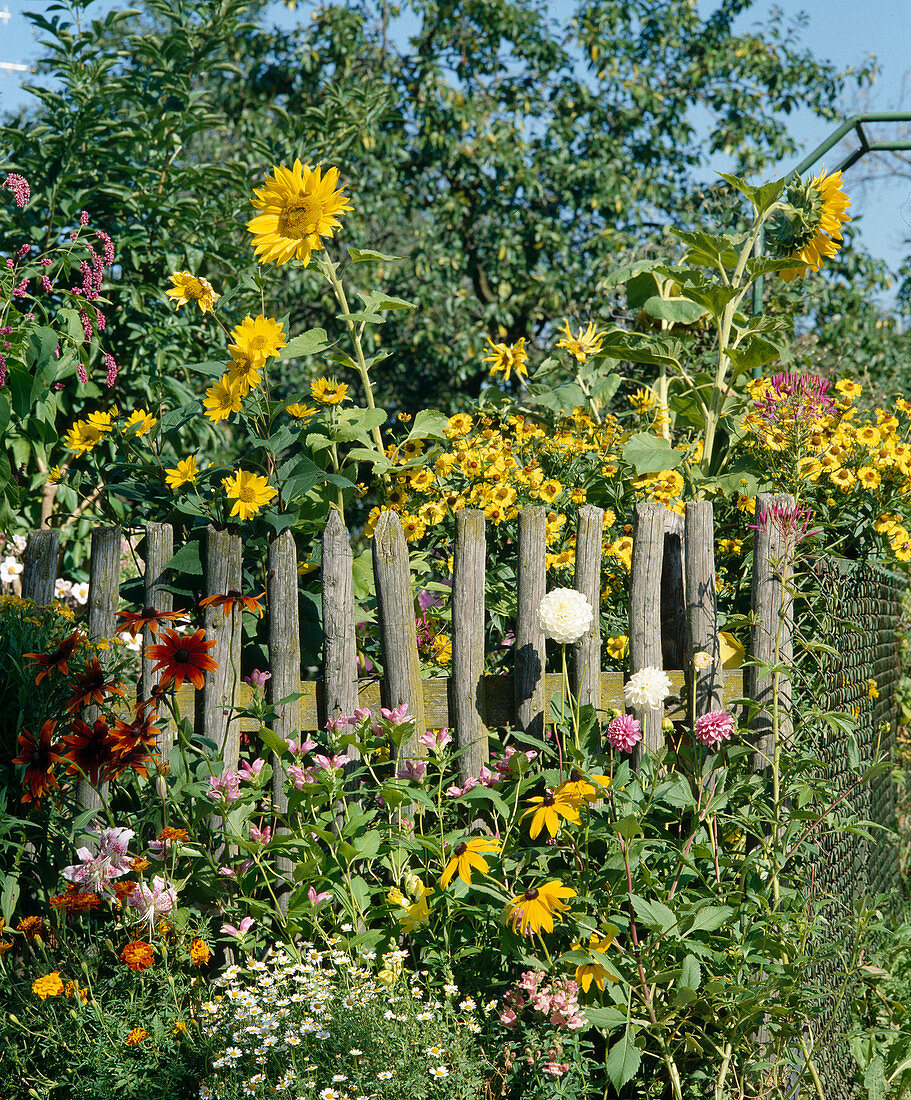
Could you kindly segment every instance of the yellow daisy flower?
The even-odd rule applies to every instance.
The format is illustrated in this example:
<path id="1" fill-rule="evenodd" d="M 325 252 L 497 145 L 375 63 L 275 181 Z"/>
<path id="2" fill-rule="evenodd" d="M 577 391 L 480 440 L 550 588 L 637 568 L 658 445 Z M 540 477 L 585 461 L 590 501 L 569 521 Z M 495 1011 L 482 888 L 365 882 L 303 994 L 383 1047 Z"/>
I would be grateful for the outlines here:
<path id="1" fill-rule="evenodd" d="M 165 469 L 165 480 L 168 487 L 175 490 L 184 485 L 195 481 L 198 471 L 195 455 L 179 461 L 175 467 Z"/>
<path id="2" fill-rule="evenodd" d="M 270 503 L 277 494 L 277 490 L 269 484 L 267 478 L 244 470 L 239 470 L 233 475 L 224 479 L 222 483 L 229 498 L 234 498 L 235 502 L 229 516 L 237 516 L 243 521 L 252 517 L 264 506 Z"/>
<path id="3" fill-rule="evenodd" d="M 149 432 L 157 423 L 157 419 L 143 409 L 137 409 L 129 416 L 124 425 L 125 430 L 136 428 L 135 434 L 139 437 L 143 436 Z"/>
<path id="4" fill-rule="evenodd" d="M 69 448 L 77 452 L 77 458 L 92 450 L 102 437 L 102 432 L 85 421 L 76 421 L 64 436 L 64 441 Z"/>
<path id="5" fill-rule="evenodd" d="M 601 350 L 604 331 L 598 331 L 594 322 L 590 322 L 586 328 L 580 328 L 575 336 L 571 333 L 568 320 L 564 320 L 564 327 L 565 336 L 557 342 L 556 347 L 567 349 L 579 363 L 585 363 L 589 355 L 597 355 Z"/>
<path id="6" fill-rule="evenodd" d="M 626 634 L 605 639 L 605 647 L 609 656 L 616 660 L 622 660 L 628 654 L 629 648 L 629 640 Z"/>
<path id="7" fill-rule="evenodd" d="M 450 638 L 445 635 L 440 634 L 435 637 L 433 643 L 434 658 L 438 665 L 445 666 L 451 664 L 452 658 L 452 643 Z"/>
<path id="8" fill-rule="evenodd" d="M 227 373 L 207 391 L 203 401 L 207 417 L 215 423 L 227 418 L 232 412 L 240 412 L 242 406 L 243 394 L 240 386 L 231 382 Z"/>
<path id="9" fill-rule="evenodd" d="M 498 373 L 503 373 L 505 381 L 509 381 L 512 371 L 515 371 L 517 377 L 527 376 L 527 367 L 528 356 L 525 350 L 525 338 L 521 338 L 513 344 L 496 343 L 487 336 L 487 342 L 490 346 L 491 354 L 485 357 L 482 361 L 491 363 L 490 372 L 491 378 Z"/>
<path id="10" fill-rule="evenodd" d="M 597 963 L 588 963 L 577 967 L 575 973 L 575 979 L 577 986 L 587 993 L 593 981 L 602 992 L 603 992 L 605 979 L 612 981 L 618 980 L 603 967 Z M 602 938 L 596 933 L 591 933 L 588 946 L 589 950 L 599 952 L 606 952 L 614 942 L 615 932 Z M 578 950 L 582 945 L 576 941 L 572 946 L 572 950 Z"/>
<path id="11" fill-rule="evenodd" d="M 260 370 L 262 362 L 253 360 L 243 349 L 235 345 L 230 345 L 229 350 L 232 357 L 231 362 L 226 365 L 228 369 L 227 374 L 228 379 L 231 384 L 237 386 L 244 396 L 254 387 L 260 384 L 262 377 Z"/>
<path id="12" fill-rule="evenodd" d="M 444 430 L 444 434 L 449 438 L 453 438 L 464 436 L 473 427 L 473 421 L 470 415 L 463 413 L 459 413 L 450 417 Z"/>
<path id="13" fill-rule="evenodd" d="M 580 821 L 578 810 L 580 799 L 565 791 L 548 791 L 543 796 L 535 796 L 529 800 L 533 805 L 521 815 L 520 821 L 529 816 L 533 817 L 528 831 L 531 839 L 536 839 L 544 827 L 550 836 L 554 837 L 559 829 L 561 817 L 577 825 Z"/>
<path id="14" fill-rule="evenodd" d="M 862 394 L 862 386 L 856 382 L 849 379 L 841 379 L 836 382 L 834 387 L 836 391 L 849 400 L 853 400 Z"/>
<path id="15" fill-rule="evenodd" d="M 489 870 L 489 865 L 480 853 L 500 851 L 500 842 L 490 838 L 474 838 L 457 844 L 440 880 L 441 885 L 445 890 L 456 873 L 466 885 L 471 885 L 471 872 L 473 868 L 486 875 Z"/>
<path id="16" fill-rule="evenodd" d="M 179 308 L 191 301 L 197 302 L 203 314 L 214 309 L 215 304 L 221 295 L 215 292 L 210 283 L 206 279 L 185 271 L 173 273 L 169 278 L 173 286 L 166 291 L 167 296 L 171 297 Z"/>
<path id="17" fill-rule="evenodd" d="M 332 167 L 323 172 L 321 165 L 311 168 L 297 159 L 292 168 L 274 165 L 272 177 L 266 175 L 263 188 L 254 189 L 253 206 L 262 211 L 248 223 L 247 228 L 252 235 L 256 258 L 260 263 L 275 262 L 280 265 L 296 257 L 305 267 L 309 264 L 312 251 L 324 249 L 321 238 L 331 238 L 341 223 L 336 216 L 353 209 L 348 199 L 337 186 L 339 169 Z"/>
<path id="18" fill-rule="evenodd" d="M 539 887 L 533 887 L 514 898 L 506 907 L 505 918 L 507 922 L 512 924 L 514 932 L 519 932 L 524 935 L 537 934 L 543 931 L 553 932 L 554 918 L 561 919 L 560 913 L 567 911 L 569 907 L 564 900 L 576 896 L 576 892 L 571 887 L 566 887 L 558 880 L 553 880 Z"/>
<path id="19" fill-rule="evenodd" d="M 65 472 L 65 467 L 61 468 L 59 465 L 55 465 L 47 472 L 47 482 L 50 484 L 58 484 L 63 479 Z"/>
<path id="20" fill-rule="evenodd" d="M 328 406 L 339 404 L 346 398 L 349 388 L 347 384 L 338 382 L 334 379 L 329 379 L 322 377 L 310 384 L 311 397 L 320 404 Z"/>
<path id="21" fill-rule="evenodd" d="M 269 357 L 275 357 L 287 343 L 284 337 L 283 324 L 259 314 L 256 318 L 248 317 L 230 333 L 233 343 L 229 349 L 235 358 L 235 349 L 245 356 L 258 366 L 264 364 Z"/>
<path id="22" fill-rule="evenodd" d="M 317 414 L 318 410 L 315 408 L 306 406 L 298 402 L 294 402 L 286 406 L 286 412 L 295 419 L 304 420 L 308 420 Z"/>

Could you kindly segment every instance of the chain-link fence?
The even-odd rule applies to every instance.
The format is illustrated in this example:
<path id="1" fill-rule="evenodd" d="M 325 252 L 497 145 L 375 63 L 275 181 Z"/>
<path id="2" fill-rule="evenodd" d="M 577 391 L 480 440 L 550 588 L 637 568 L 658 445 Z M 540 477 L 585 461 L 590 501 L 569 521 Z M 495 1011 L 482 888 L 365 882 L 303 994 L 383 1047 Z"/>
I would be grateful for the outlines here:
<path id="1" fill-rule="evenodd" d="M 854 735 L 862 765 L 870 764 L 884 754 L 893 757 L 897 730 L 896 690 L 900 676 L 900 652 L 905 578 L 881 568 L 823 559 L 813 565 L 816 594 L 809 600 L 809 632 L 835 651 L 823 655 L 816 697 L 808 701 L 827 711 L 841 711 L 858 717 L 859 723 Z M 893 831 L 896 823 L 896 795 L 893 777 L 888 772 L 858 786 L 849 799 L 851 808 L 860 818 L 884 826 L 887 831 L 873 830 L 869 837 L 850 832 L 823 833 L 818 842 L 819 854 L 812 869 L 814 897 L 824 899 L 831 947 L 849 956 L 852 948 L 845 931 L 852 927 L 855 903 L 870 895 L 887 895 L 893 905 L 900 905 L 899 856 Z M 815 1058 L 829 1100 L 861 1100 L 867 1092 L 856 1084 L 856 1067 L 845 1042 L 838 1039 L 849 1029 L 848 997 L 840 995 L 845 972 L 834 953 L 818 969 L 817 975 L 824 1028 Z M 838 789 L 845 788 L 850 759 L 846 736 L 823 724 L 819 729 L 816 748 L 828 775 Z"/>

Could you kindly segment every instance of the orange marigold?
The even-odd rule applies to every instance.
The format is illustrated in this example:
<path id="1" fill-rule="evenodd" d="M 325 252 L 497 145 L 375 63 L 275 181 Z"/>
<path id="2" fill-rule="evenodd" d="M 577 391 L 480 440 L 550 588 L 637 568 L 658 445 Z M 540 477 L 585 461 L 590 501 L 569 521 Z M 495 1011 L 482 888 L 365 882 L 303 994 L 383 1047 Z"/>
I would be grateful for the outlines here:
<path id="1" fill-rule="evenodd" d="M 51 896 L 49 900 L 52 907 L 59 910 L 64 910 L 69 914 L 81 913 L 99 908 L 101 904 L 99 896 L 92 892 L 81 892 L 76 888 L 67 887 L 67 892 L 62 895 Z"/>
<path id="2" fill-rule="evenodd" d="M 125 946 L 119 958 L 133 971 L 140 972 L 154 964 L 154 954 L 151 945 L 143 941 L 132 941 Z"/>
<path id="3" fill-rule="evenodd" d="M 54 971 L 50 973 L 34 980 L 32 984 L 32 991 L 43 1000 L 52 997 L 60 995 L 64 990 L 64 985 L 60 977 L 59 971 Z"/>
<path id="4" fill-rule="evenodd" d="M 176 828 L 168 826 L 162 829 L 157 836 L 157 840 L 164 841 L 187 840 L 189 837 L 188 831 L 181 828 Z"/>
<path id="5" fill-rule="evenodd" d="M 126 1040 L 126 1045 L 138 1045 L 150 1034 L 143 1028 L 139 1027 L 133 1029 L 130 1031 Z"/>
<path id="6" fill-rule="evenodd" d="M 21 932 L 31 940 L 38 938 L 44 939 L 46 930 L 41 916 L 34 915 L 22 919 L 17 925 L 17 931 Z"/>
<path id="7" fill-rule="evenodd" d="M 208 945 L 202 940 L 198 938 L 194 938 L 189 945 L 189 951 L 192 962 L 194 966 L 201 966 L 209 962 L 210 956 L 210 951 Z"/>
<path id="8" fill-rule="evenodd" d="M 67 998 L 74 998 L 78 1000 L 82 1003 L 87 1003 L 88 999 L 88 991 L 87 987 L 79 987 L 78 982 L 70 981 L 66 981 L 64 992 Z"/>

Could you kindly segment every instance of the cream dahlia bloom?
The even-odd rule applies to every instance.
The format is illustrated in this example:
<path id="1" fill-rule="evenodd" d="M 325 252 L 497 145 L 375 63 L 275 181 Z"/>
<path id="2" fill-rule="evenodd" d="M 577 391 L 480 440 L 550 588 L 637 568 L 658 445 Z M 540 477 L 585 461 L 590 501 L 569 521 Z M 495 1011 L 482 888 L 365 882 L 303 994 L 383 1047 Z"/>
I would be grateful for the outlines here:
<path id="1" fill-rule="evenodd" d="M 628 705 L 638 709 L 647 708 L 653 710 L 660 709 L 664 700 L 670 692 L 671 684 L 667 673 L 653 666 L 646 666 L 633 674 L 624 686 L 624 696 Z"/>
<path id="2" fill-rule="evenodd" d="M 538 625 L 547 637 L 561 644 L 570 644 L 579 641 L 591 627 L 593 619 L 593 609 L 586 597 L 575 589 L 561 588 L 550 591 L 544 596 L 538 608 Z"/>

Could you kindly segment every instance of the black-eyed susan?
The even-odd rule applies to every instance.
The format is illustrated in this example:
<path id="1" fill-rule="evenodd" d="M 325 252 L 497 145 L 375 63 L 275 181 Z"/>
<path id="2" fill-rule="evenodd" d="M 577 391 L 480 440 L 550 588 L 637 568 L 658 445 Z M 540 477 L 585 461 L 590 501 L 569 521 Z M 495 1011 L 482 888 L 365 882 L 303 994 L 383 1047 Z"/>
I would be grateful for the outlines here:
<path id="1" fill-rule="evenodd" d="M 272 177 L 266 175 L 263 187 L 255 189 L 252 204 L 261 212 L 248 223 L 247 228 L 252 235 L 256 259 L 261 263 L 275 262 L 280 265 L 296 257 L 305 267 L 309 264 L 312 251 L 324 249 L 321 238 L 331 238 L 341 223 L 336 216 L 353 209 L 347 197 L 338 186 L 338 168 L 332 167 L 324 171 L 320 164 L 313 168 L 303 165 L 298 158 L 292 168 L 274 165 Z"/>
<path id="2" fill-rule="evenodd" d="M 575 973 L 576 984 L 587 994 L 593 981 L 602 992 L 604 988 L 605 979 L 616 981 L 616 979 L 610 972 L 597 962 L 592 962 L 577 966 Z M 617 932 L 612 932 L 602 938 L 596 933 L 592 933 L 589 940 L 588 950 L 601 953 L 608 951 L 614 940 Z M 577 942 L 572 945 L 573 950 L 579 949 L 582 945 Z"/>
<path id="3" fill-rule="evenodd" d="M 63 761 L 68 762 L 67 774 L 84 775 L 93 786 L 97 786 L 115 759 L 110 740 L 110 730 L 106 721 L 102 718 L 97 718 L 91 726 L 79 719 L 73 721 L 70 726 L 70 732 L 61 737 Z"/>
<path id="4" fill-rule="evenodd" d="M 178 308 L 192 301 L 196 301 L 203 314 L 214 309 L 216 303 L 220 296 L 206 279 L 186 271 L 180 271 L 169 276 L 172 287 L 166 291 L 167 295 L 175 301 Z"/>
<path id="5" fill-rule="evenodd" d="M 60 643 L 58 647 L 49 654 L 31 653 L 25 653 L 24 656 L 41 669 L 35 680 L 37 686 L 46 675 L 55 670 L 66 676 L 69 671 L 68 662 L 80 644 L 86 641 L 85 636 L 78 630 L 72 633 Z"/>
<path id="6" fill-rule="evenodd" d="M 216 661 L 208 655 L 208 651 L 216 644 L 215 640 L 205 640 L 205 632 L 201 629 L 195 631 L 192 635 L 182 636 L 169 629 L 162 633 L 162 643 L 145 648 L 145 656 L 157 662 L 151 672 L 161 672 L 160 686 L 165 686 L 173 682 L 175 688 L 179 688 L 185 679 L 189 679 L 196 689 L 200 690 L 204 684 L 204 672 L 215 670 L 218 666 Z"/>
<path id="7" fill-rule="evenodd" d="M 329 379 L 322 377 L 310 383 L 311 398 L 321 405 L 329 406 L 341 403 L 347 395 L 349 386 L 345 383 L 340 383 L 334 379 Z"/>
<path id="8" fill-rule="evenodd" d="M 243 521 L 252 517 L 263 507 L 269 504 L 277 494 L 277 490 L 270 485 L 266 477 L 239 469 L 234 475 L 224 479 L 222 483 L 229 498 L 235 501 L 229 516 L 237 516 Z"/>
<path id="9" fill-rule="evenodd" d="M 562 783 L 556 788 L 554 794 L 556 798 L 562 797 L 569 800 L 574 800 L 578 805 L 582 802 L 596 802 L 602 795 L 604 791 L 599 791 L 598 787 L 604 788 L 610 785 L 611 781 L 609 776 L 599 774 L 585 775 L 574 768 L 571 773 L 569 780 Z"/>
<path id="10" fill-rule="evenodd" d="M 471 885 L 471 870 L 475 869 L 483 874 L 487 874 L 489 870 L 489 864 L 480 853 L 500 851 L 500 842 L 491 838 L 474 838 L 469 840 L 461 842 L 454 847 L 453 853 L 440 879 L 441 886 L 446 889 L 456 872 L 466 885 Z"/>
<path id="11" fill-rule="evenodd" d="M 787 188 L 782 204 L 766 225 L 767 239 L 776 254 L 794 262 L 794 266 L 781 272 L 781 276 L 787 280 L 803 276 L 808 268 L 819 270 L 824 260 L 835 255 L 842 241 L 841 225 L 850 219 L 845 212 L 851 203 L 842 188 L 842 177 L 840 171 L 826 175 L 824 171 L 810 180 L 802 181 L 797 177 Z"/>
<path id="12" fill-rule="evenodd" d="M 259 314 L 256 318 L 248 316 L 231 332 L 232 343 L 228 348 L 234 358 L 236 352 L 241 354 L 255 364 L 262 365 L 268 358 L 277 356 L 279 351 L 288 344 L 284 336 L 283 323 Z"/>
<path id="13" fill-rule="evenodd" d="M 231 382 L 226 373 L 211 387 L 207 390 L 203 402 L 207 417 L 215 423 L 227 418 L 232 412 L 241 412 L 244 393 L 242 386 Z"/>
<path id="14" fill-rule="evenodd" d="M 584 329 L 580 327 L 575 336 L 571 331 L 568 320 L 565 320 L 563 329 L 564 335 L 555 345 L 559 348 L 565 348 L 579 363 L 585 363 L 588 357 L 600 353 L 605 332 L 598 330 L 595 322 L 590 322 Z"/>
<path id="15" fill-rule="evenodd" d="M 239 592 L 232 589 L 224 595 L 213 595 L 200 600 L 199 606 L 204 608 L 209 606 L 222 608 L 225 618 L 229 618 L 235 606 L 240 607 L 242 611 L 254 614 L 261 618 L 263 614 L 262 599 L 265 595 L 265 590 L 255 597 L 244 596 Z"/>
<path id="16" fill-rule="evenodd" d="M 19 755 L 12 760 L 13 764 L 25 767 L 23 784 L 27 791 L 22 797 L 21 802 L 39 802 L 47 790 L 60 788 L 53 771 L 54 765 L 61 760 L 59 742 L 52 742 L 57 722 L 48 720 L 43 723 L 39 736 L 35 737 L 25 730 L 18 734 Z"/>
<path id="17" fill-rule="evenodd" d="M 531 816 L 529 835 L 532 840 L 536 838 L 544 827 L 550 836 L 554 837 L 559 829 L 561 817 L 575 824 L 580 823 L 579 810 L 580 799 L 567 793 L 547 790 L 542 796 L 536 796 L 530 799 L 532 806 L 522 814 L 521 819 Z"/>
<path id="18" fill-rule="evenodd" d="M 72 712 L 94 703 L 102 707 L 107 696 L 117 695 L 121 697 L 125 696 L 124 685 L 116 680 L 108 680 L 106 674 L 97 657 L 94 657 L 85 667 L 82 672 L 76 675 L 72 683 L 73 692 L 65 707 Z"/>
<path id="19" fill-rule="evenodd" d="M 195 482 L 198 472 L 196 457 L 191 455 L 187 458 L 178 461 L 175 467 L 165 469 L 165 481 L 167 486 L 175 490 L 186 484 Z"/>
<path id="20" fill-rule="evenodd" d="M 527 369 L 528 355 L 525 349 L 525 337 L 521 338 L 513 344 L 497 343 L 487 337 L 487 342 L 490 348 L 490 354 L 481 361 L 491 363 L 490 372 L 491 377 L 499 373 L 503 374 L 504 381 L 509 381 L 512 371 L 516 374 L 517 378 L 527 377 Z"/>
<path id="21" fill-rule="evenodd" d="M 505 911 L 506 922 L 512 924 L 513 930 L 523 935 L 538 934 L 542 931 L 553 932 L 554 918 L 561 919 L 561 913 L 570 909 L 565 900 L 577 895 L 572 888 L 564 886 L 559 880 L 553 880 L 539 887 L 532 887 L 511 900 Z"/>

